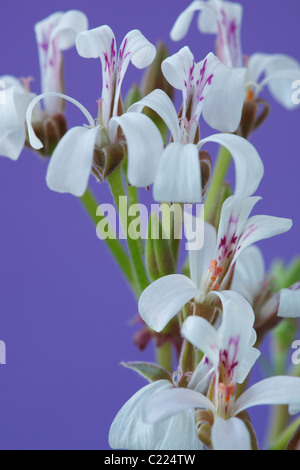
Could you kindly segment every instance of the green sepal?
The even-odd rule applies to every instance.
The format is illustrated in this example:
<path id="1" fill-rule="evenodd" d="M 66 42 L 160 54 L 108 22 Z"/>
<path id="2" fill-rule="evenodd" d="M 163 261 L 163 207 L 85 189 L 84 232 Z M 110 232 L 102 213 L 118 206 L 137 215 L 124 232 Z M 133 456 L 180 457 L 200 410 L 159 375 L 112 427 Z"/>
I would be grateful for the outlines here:
<path id="1" fill-rule="evenodd" d="M 140 362 L 123 362 L 119 365 L 121 365 L 136 372 L 151 382 L 154 382 L 160 380 L 168 380 L 173 384 L 172 378 L 168 371 L 162 367 L 152 363 Z"/>

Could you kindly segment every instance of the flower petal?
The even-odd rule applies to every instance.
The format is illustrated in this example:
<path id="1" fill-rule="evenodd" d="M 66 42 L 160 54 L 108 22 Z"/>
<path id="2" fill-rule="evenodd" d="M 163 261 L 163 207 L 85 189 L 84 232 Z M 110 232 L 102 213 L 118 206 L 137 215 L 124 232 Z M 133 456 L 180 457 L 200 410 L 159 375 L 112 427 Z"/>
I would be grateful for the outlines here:
<path id="1" fill-rule="evenodd" d="M 170 131 L 174 141 L 178 143 L 181 139 L 180 131 L 177 113 L 173 103 L 167 94 L 162 90 L 156 89 L 141 100 L 133 105 L 129 108 L 128 112 L 142 112 L 145 107 L 149 107 L 159 115 L 163 120 L 167 126 Z"/>
<path id="2" fill-rule="evenodd" d="M 110 428 L 109 435 L 109 444 L 111 448 L 116 449 L 141 450 L 155 450 L 160 441 L 164 439 L 166 428 L 168 423 L 164 423 L 155 425 L 150 425 L 143 422 L 141 412 L 144 400 L 153 395 L 173 387 L 169 381 L 164 380 L 160 380 L 144 387 L 126 402 L 116 416 Z"/>
<path id="3" fill-rule="evenodd" d="M 115 117 L 110 120 L 109 129 L 112 140 L 114 140 L 117 127 L 121 127 L 126 139 L 128 152 L 128 180 L 133 186 L 142 187 L 146 187 L 153 183 L 156 176 L 164 145 L 160 132 L 150 118 L 140 113 L 130 112 L 119 117 Z"/>
<path id="4" fill-rule="evenodd" d="M 214 14 L 214 11 L 209 4 L 210 2 L 199 1 L 195 1 L 181 13 L 177 19 L 171 31 L 170 36 L 173 41 L 179 41 L 184 38 L 187 33 L 193 18 L 195 12 L 200 11 L 206 9 Z"/>
<path id="5" fill-rule="evenodd" d="M 203 318 L 192 316 L 194 317 L 189 317 L 184 321 L 181 332 L 186 339 L 204 353 L 211 362 L 216 369 L 219 364 L 219 352 L 222 346 L 221 340 L 218 334 L 215 329 L 208 321 Z"/>
<path id="6" fill-rule="evenodd" d="M 29 104 L 33 99 L 35 95 L 30 93 L 26 93 L 25 91 L 18 82 L 14 82 L 11 77 L 2 77 L 1 82 L 7 87 L 1 91 L 0 114 L 0 126 L 1 130 L 0 141 L 0 155 L 7 157 L 13 160 L 17 160 L 24 146 L 26 136 L 25 121 L 26 110 Z"/>
<path id="7" fill-rule="evenodd" d="M 206 397 L 200 393 L 196 392 L 197 391 L 181 388 L 176 389 L 167 390 L 152 396 L 145 400 L 144 404 L 143 415 L 145 422 L 153 424 L 154 423 L 164 420 L 191 408 L 200 408 L 209 409 L 215 412 L 215 409 L 211 401 Z"/>
<path id="8" fill-rule="evenodd" d="M 165 202 L 194 203 L 201 202 L 202 198 L 201 175 L 199 157 L 197 146 L 190 144 L 185 145 L 174 142 L 168 145 L 163 152 L 154 183 L 153 193 L 155 201 Z"/>
<path id="9" fill-rule="evenodd" d="M 232 290 L 238 292 L 252 304 L 256 296 L 261 290 L 265 277 L 265 265 L 263 256 L 261 250 L 255 246 L 249 246 L 238 258 L 235 266 L 234 275 L 231 287 Z"/>
<path id="10" fill-rule="evenodd" d="M 183 275 L 175 274 L 160 278 L 145 289 L 140 298 L 138 306 L 140 315 L 150 328 L 159 333 L 168 323 L 182 308 L 185 304 L 195 296 L 199 294 L 199 291 L 190 279 Z"/>
<path id="11" fill-rule="evenodd" d="M 72 10 L 65 13 L 58 12 L 53 14 L 35 25 L 35 30 L 38 47 L 41 73 L 42 93 L 53 92 L 63 93 L 64 89 L 62 74 L 62 56 L 61 51 L 69 49 L 75 45 L 75 38 L 77 34 L 83 30 L 87 29 L 88 25 L 87 17 L 81 11 Z M 47 111 L 50 115 L 63 111 L 63 101 L 57 97 L 52 96 L 48 96 L 45 103 Z"/>
<path id="12" fill-rule="evenodd" d="M 74 127 L 66 133 L 64 137 L 60 140 L 51 157 L 48 167 L 46 179 L 48 187 L 53 190 L 62 193 L 70 193 L 78 197 L 83 196 L 87 188 L 89 176 L 90 176 L 96 140 L 99 134 L 99 128 L 94 128 L 90 129 L 83 127 Z"/>
<path id="13" fill-rule="evenodd" d="M 265 78 L 261 82 L 258 87 L 256 94 L 260 92 L 265 85 L 268 85 L 270 91 L 275 100 L 288 109 L 296 108 L 292 100 L 293 91 L 292 86 L 293 81 L 300 79 L 300 66 L 299 62 L 289 56 L 282 54 L 262 54 L 258 53 L 251 56 L 249 60 L 249 66 L 248 79 L 252 82 L 257 82 L 261 75 L 265 74 Z"/>
<path id="14" fill-rule="evenodd" d="M 247 223 L 242 236 L 239 241 L 237 249 L 233 262 L 234 263 L 239 255 L 249 246 L 261 240 L 269 238 L 286 232 L 290 230 L 293 224 L 292 220 L 283 218 L 274 217 L 270 216 L 258 215 L 250 218 Z"/>
<path id="15" fill-rule="evenodd" d="M 263 164 L 259 155 L 253 145 L 244 139 L 238 136 L 229 134 L 216 134 L 200 141 L 198 145 L 199 149 L 207 142 L 214 142 L 226 147 L 231 154 L 235 164 L 236 174 L 236 180 L 235 195 L 244 196 L 250 196 L 255 192 L 263 176 L 264 170 Z"/>
<path id="16" fill-rule="evenodd" d="M 248 408 L 260 405 L 295 405 L 299 404 L 300 390 L 300 378 L 296 377 L 278 376 L 265 379 L 254 385 L 244 392 L 236 402 L 234 408 L 234 414 L 236 415 Z"/>
<path id="17" fill-rule="evenodd" d="M 298 282 L 292 286 L 288 289 L 282 289 L 280 292 L 279 303 L 278 316 L 288 318 L 300 318 L 300 283 Z"/>
<path id="18" fill-rule="evenodd" d="M 251 439 L 250 434 L 245 424 L 241 419 L 237 418 L 232 418 L 225 420 L 219 417 L 216 417 L 212 430 L 212 442 L 214 450 L 251 450 Z"/>

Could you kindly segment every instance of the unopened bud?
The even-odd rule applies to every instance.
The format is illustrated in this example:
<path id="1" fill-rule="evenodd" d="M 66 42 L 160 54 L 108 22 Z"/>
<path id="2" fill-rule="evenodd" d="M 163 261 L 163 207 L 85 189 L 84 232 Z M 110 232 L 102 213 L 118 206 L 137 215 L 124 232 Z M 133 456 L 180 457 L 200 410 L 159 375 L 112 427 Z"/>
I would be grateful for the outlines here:
<path id="1" fill-rule="evenodd" d="M 252 134 L 254 130 L 261 126 L 268 116 L 270 111 L 269 104 L 265 100 L 259 99 L 254 100 L 252 99 L 248 99 L 244 103 L 240 125 L 237 131 L 237 134 L 247 139 Z"/>
<path id="2" fill-rule="evenodd" d="M 124 110 L 126 113 L 130 106 L 139 101 L 142 99 L 142 95 L 140 90 L 137 84 L 133 84 L 126 97 L 124 103 Z"/>
<path id="3" fill-rule="evenodd" d="M 102 181 L 104 179 L 110 176 L 119 166 L 122 162 L 126 154 L 126 146 L 125 142 L 121 141 L 104 147 L 101 149 L 95 148 L 94 152 L 93 167 L 94 173 L 97 178 Z"/>
<path id="4" fill-rule="evenodd" d="M 169 52 L 167 47 L 164 43 L 160 42 L 157 45 L 157 49 L 156 56 L 150 67 L 146 71 L 144 75 L 141 88 L 142 96 L 146 96 L 147 95 L 156 89 L 160 89 L 164 91 L 169 96 L 172 101 L 174 93 L 173 88 L 165 78 L 162 72 L 161 67 L 162 62 L 169 57 Z"/>
<path id="5" fill-rule="evenodd" d="M 44 121 L 33 123 L 33 128 L 36 135 L 43 144 L 43 148 L 38 151 L 43 155 L 50 157 L 52 154 L 55 148 L 67 131 L 67 125 L 65 116 L 62 112 L 52 116 L 47 117 Z"/>

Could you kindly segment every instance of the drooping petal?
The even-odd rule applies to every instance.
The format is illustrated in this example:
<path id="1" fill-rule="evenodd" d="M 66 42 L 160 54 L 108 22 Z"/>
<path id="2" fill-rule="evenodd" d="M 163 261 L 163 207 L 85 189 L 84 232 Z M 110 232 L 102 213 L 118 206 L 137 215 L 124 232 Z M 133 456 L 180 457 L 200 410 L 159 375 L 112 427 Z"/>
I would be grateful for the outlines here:
<path id="1" fill-rule="evenodd" d="M 258 215 L 260 216 L 254 216 L 249 219 L 244 230 L 243 234 L 240 239 L 238 245 L 237 250 L 233 262 L 234 262 L 241 253 L 249 246 L 261 240 L 265 239 L 270 238 L 276 235 L 282 234 L 290 230 L 293 224 L 292 220 L 283 218 L 268 216 Z"/>
<path id="2" fill-rule="evenodd" d="M 116 416 L 110 428 L 109 435 L 109 441 L 110 447 L 114 449 L 151 450 L 156 449 L 160 442 L 164 437 L 166 429 L 168 423 L 159 423 L 155 425 L 150 425 L 143 422 L 141 412 L 143 403 L 145 399 L 158 393 L 173 387 L 169 381 L 163 380 L 151 383 L 140 390 L 126 402 Z"/>
<path id="3" fill-rule="evenodd" d="M 260 405 L 299 405 L 300 389 L 300 378 L 296 377 L 278 376 L 265 379 L 254 385 L 244 392 L 236 402 L 234 408 L 234 414 L 236 415 L 245 409 Z"/>
<path id="4" fill-rule="evenodd" d="M 229 134 L 216 134 L 200 141 L 198 145 L 199 149 L 202 148 L 205 143 L 210 142 L 215 142 L 225 147 L 230 152 L 235 164 L 236 174 L 236 178 L 235 195 L 244 197 L 252 195 L 256 190 L 263 176 L 264 170 L 263 164 L 259 155 L 253 145 L 244 139 L 238 136 Z"/>
<path id="5" fill-rule="evenodd" d="M 83 196 L 87 188 L 89 176 L 91 172 L 95 145 L 99 132 L 99 128 L 95 127 L 91 129 L 83 127 L 74 127 L 66 133 L 64 137 L 60 140 L 51 157 L 48 167 L 46 179 L 48 187 L 56 192 L 65 193 L 70 193 L 78 197 Z"/>
<path id="6" fill-rule="evenodd" d="M 169 322 L 182 308 L 185 304 L 195 296 L 199 295 L 199 291 L 190 279 L 183 275 L 175 274 L 160 278 L 145 289 L 140 298 L 138 306 L 140 315 L 149 327 L 155 331 L 160 332 Z"/>
<path id="7" fill-rule="evenodd" d="M 177 19 L 171 31 L 170 36 L 173 41 L 179 41 L 184 38 L 187 33 L 193 18 L 195 12 L 207 9 L 214 16 L 214 9 L 211 8 L 209 2 L 201 1 L 195 1 L 181 13 Z"/>
<path id="8" fill-rule="evenodd" d="M 80 11 L 72 10 L 65 13 L 58 12 L 39 22 L 35 26 L 35 30 L 38 47 L 41 72 L 42 93 L 51 92 L 63 93 L 64 89 L 62 70 L 62 56 L 61 51 L 69 49 L 75 45 L 75 39 L 76 35 L 88 27 L 87 17 Z M 45 103 L 46 109 L 49 114 L 55 114 L 62 111 L 63 107 L 63 101 L 57 97 L 48 96 Z"/>
<path id="9" fill-rule="evenodd" d="M 293 92 L 292 83 L 296 80 L 300 79 L 300 63 L 291 57 L 283 54 L 263 54 L 259 53 L 251 56 L 249 60 L 248 79 L 251 82 L 257 82 L 262 75 L 265 77 L 259 84 L 256 94 L 260 93 L 260 92 L 265 85 L 268 85 L 270 91 L 275 100 L 276 100 L 287 109 L 291 109 L 295 108 L 292 99 Z"/>
<path id="10" fill-rule="evenodd" d="M 246 353 L 241 360 L 238 367 L 236 381 L 240 384 L 244 383 L 250 372 L 254 366 L 259 357 L 260 357 L 261 353 L 258 349 L 251 347 L 252 348 L 248 348 Z"/>
<path id="11" fill-rule="evenodd" d="M 212 444 L 214 450 L 251 450 L 251 441 L 250 434 L 245 424 L 241 419 L 237 418 L 232 418 L 225 420 L 219 417 L 216 417 L 212 430 Z"/>
<path id="12" fill-rule="evenodd" d="M 130 61 L 131 61 L 133 65 L 139 69 L 147 68 L 153 61 L 156 54 L 156 47 L 146 39 L 139 30 L 131 30 L 125 37 L 119 49 L 117 65 L 116 78 L 116 89 L 113 115 L 117 114 L 118 101 L 122 82 Z"/>
<path id="13" fill-rule="evenodd" d="M 282 289 L 280 292 L 279 302 L 278 315 L 279 317 L 290 318 L 300 318 L 300 283 L 298 282 L 292 286 L 288 289 Z"/>
<path id="14" fill-rule="evenodd" d="M 192 316 L 194 317 L 189 317 L 184 321 L 181 332 L 186 339 L 204 353 L 211 362 L 216 369 L 219 363 L 219 351 L 221 350 L 222 344 L 221 340 L 218 334 L 215 329 L 208 321 L 203 318 Z"/>
<path id="15" fill-rule="evenodd" d="M 145 400 L 144 404 L 143 415 L 145 422 L 153 424 L 171 417 L 188 409 L 195 408 L 202 408 L 216 411 L 211 401 L 205 396 L 193 390 L 179 388 L 177 389 L 167 390 L 152 396 Z"/>
<path id="16" fill-rule="evenodd" d="M 128 110 L 128 112 L 142 112 L 145 107 L 149 107 L 159 115 L 163 120 L 167 126 L 170 131 L 174 141 L 180 143 L 181 137 L 177 113 L 173 103 L 167 94 L 163 90 L 157 89 L 148 95 L 138 102 L 132 105 Z"/>
<path id="17" fill-rule="evenodd" d="M 252 305 L 256 296 L 261 290 L 265 277 L 265 265 L 263 256 L 261 250 L 255 246 L 250 246 L 241 254 L 237 260 L 235 267 L 234 275 L 231 287 L 232 290 L 238 292 L 251 303 Z"/>
<path id="18" fill-rule="evenodd" d="M 154 199 L 160 202 L 199 203 L 202 199 L 201 175 L 199 157 L 197 146 L 190 144 L 181 144 L 174 142 L 167 146 L 163 153 L 158 168 L 153 190 Z"/>
<path id="19" fill-rule="evenodd" d="M 121 127 L 126 139 L 128 152 L 128 180 L 133 186 L 142 187 L 146 187 L 154 182 L 162 156 L 164 145 L 160 132 L 150 118 L 143 114 L 135 112 L 126 113 L 119 117 L 115 117 L 110 120 L 109 127 L 110 135 L 113 141 L 115 137 L 117 126 Z"/>
<path id="20" fill-rule="evenodd" d="M 245 68 L 239 68 L 231 69 L 220 63 L 220 66 L 216 69 L 212 83 L 212 91 L 205 99 L 203 105 L 203 116 L 206 122 L 213 128 L 223 132 L 235 132 L 237 129 L 240 123 L 245 96 L 245 78 L 247 72 Z M 218 112 L 215 111 L 217 107 Z"/>
<path id="21" fill-rule="evenodd" d="M 0 127 L 1 131 L 0 136 L 0 155 L 7 157 L 13 160 L 17 160 L 24 146 L 26 135 L 25 122 L 26 110 L 29 104 L 33 99 L 35 95 L 26 92 L 18 81 L 13 79 L 13 77 L 1 77 L 1 84 L 3 84 L 3 89 L 1 90 L 0 103 Z"/>
<path id="22" fill-rule="evenodd" d="M 32 147 L 37 150 L 43 147 L 42 143 L 35 134 L 32 124 L 32 118 L 34 109 L 38 102 L 48 97 L 58 97 L 70 102 L 80 109 L 88 121 L 89 124 L 92 128 L 94 125 L 94 121 L 91 115 L 83 105 L 76 100 L 66 95 L 59 93 L 53 92 L 50 92 L 39 95 L 32 100 L 29 105 L 26 112 L 26 121 L 28 129 L 28 133 L 29 141 Z"/>

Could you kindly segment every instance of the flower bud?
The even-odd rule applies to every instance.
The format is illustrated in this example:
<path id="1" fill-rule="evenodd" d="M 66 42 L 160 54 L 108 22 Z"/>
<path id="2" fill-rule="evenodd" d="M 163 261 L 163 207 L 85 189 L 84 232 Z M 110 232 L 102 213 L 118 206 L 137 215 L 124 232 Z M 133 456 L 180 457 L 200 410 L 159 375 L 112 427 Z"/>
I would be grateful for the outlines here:
<path id="1" fill-rule="evenodd" d="M 93 167 L 93 172 L 96 177 L 101 181 L 110 176 L 119 166 L 122 162 L 126 154 L 126 143 L 122 141 L 106 146 L 101 149 L 95 148 L 94 152 Z"/>
<path id="2" fill-rule="evenodd" d="M 55 148 L 67 131 L 67 124 L 66 119 L 63 113 L 59 113 L 53 116 L 49 116 L 42 121 L 37 122 L 33 124 L 33 128 L 36 135 L 41 141 L 43 143 L 43 147 L 38 151 L 44 156 L 51 156 Z M 26 142 L 26 144 L 30 144 Z"/>
<path id="3" fill-rule="evenodd" d="M 156 56 L 150 67 L 147 70 L 144 75 L 141 88 L 142 96 L 146 96 L 147 95 L 156 89 L 160 89 L 164 91 L 169 96 L 172 101 L 174 93 L 173 88 L 165 78 L 162 72 L 161 67 L 162 62 L 167 58 L 168 58 L 169 54 L 167 47 L 164 43 L 160 42 L 157 45 L 157 49 Z"/>
<path id="4" fill-rule="evenodd" d="M 140 90 L 137 84 L 133 84 L 126 97 L 124 101 L 124 110 L 126 113 L 130 106 L 139 101 L 142 99 L 142 95 Z"/>

